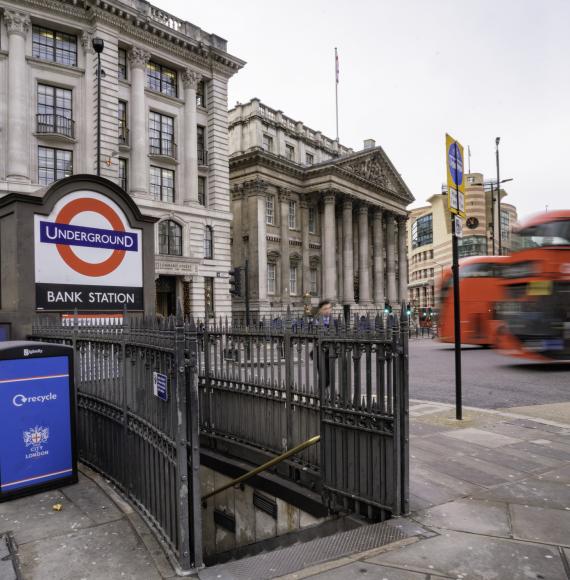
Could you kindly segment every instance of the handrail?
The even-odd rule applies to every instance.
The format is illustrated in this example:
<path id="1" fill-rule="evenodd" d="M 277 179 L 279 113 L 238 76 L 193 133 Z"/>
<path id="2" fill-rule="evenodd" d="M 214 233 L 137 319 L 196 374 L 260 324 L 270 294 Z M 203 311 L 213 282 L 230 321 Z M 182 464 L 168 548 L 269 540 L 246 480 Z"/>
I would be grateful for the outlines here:
<path id="1" fill-rule="evenodd" d="M 217 489 L 201 497 L 203 502 L 217 494 L 227 489 L 245 481 L 266 470 L 278 464 L 282 461 L 319 442 L 321 437 L 320 435 L 316 435 L 304 442 L 287 451 L 246 473 Z"/>

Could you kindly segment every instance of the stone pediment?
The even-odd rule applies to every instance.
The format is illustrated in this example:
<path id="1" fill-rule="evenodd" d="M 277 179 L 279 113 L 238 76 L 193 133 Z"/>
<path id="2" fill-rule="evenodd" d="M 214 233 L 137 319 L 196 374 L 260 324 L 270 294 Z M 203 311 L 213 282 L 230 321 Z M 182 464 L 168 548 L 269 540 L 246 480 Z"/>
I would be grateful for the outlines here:
<path id="1" fill-rule="evenodd" d="M 415 199 L 401 177 L 397 172 L 391 162 L 382 149 L 378 147 L 368 152 L 361 152 L 344 159 L 339 159 L 335 164 L 337 168 L 341 169 L 345 172 L 368 182 L 379 188 L 388 190 L 410 203 Z"/>

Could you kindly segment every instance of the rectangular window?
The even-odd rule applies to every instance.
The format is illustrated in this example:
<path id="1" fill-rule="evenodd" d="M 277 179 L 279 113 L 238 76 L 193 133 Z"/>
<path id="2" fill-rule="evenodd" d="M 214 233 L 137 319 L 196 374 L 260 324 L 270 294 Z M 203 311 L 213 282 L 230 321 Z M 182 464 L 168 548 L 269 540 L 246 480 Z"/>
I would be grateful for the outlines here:
<path id="1" fill-rule="evenodd" d="M 72 35 L 38 26 L 33 26 L 32 39 L 32 56 L 35 58 L 72 66 L 77 66 L 77 37 Z"/>
<path id="2" fill-rule="evenodd" d="M 207 187 L 206 177 L 202 176 L 198 176 L 198 201 L 200 205 L 207 206 L 207 192 L 206 185 Z"/>
<path id="3" fill-rule="evenodd" d="M 122 189 L 126 191 L 128 186 L 127 159 L 123 158 L 119 158 L 119 184 Z"/>
<path id="4" fill-rule="evenodd" d="M 266 224 L 270 225 L 274 225 L 275 221 L 274 204 L 274 197 L 270 195 L 270 196 L 267 197 L 266 202 Z"/>
<path id="5" fill-rule="evenodd" d="M 205 308 L 205 312 L 207 317 L 211 319 L 215 317 L 215 311 L 214 288 L 214 278 L 210 277 L 204 277 L 204 288 Z"/>
<path id="6" fill-rule="evenodd" d="M 149 89 L 170 96 L 177 97 L 177 72 L 174 70 L 160 64 L 150 61 L 152 62 L 147 63 L 147 84 Z"/>
<path id="7" fill-rule="evenodd" d="M 311 295 L 316 296 L 318 292 L 317 284 L 318 276 L 318 270 L 315 268 L 311 268 L 310 271 L 310 291 Z"/>
<path id="8" fill-rule="evenodd" d="M 509 225 L 510 227 L 509 218 L 509 214 L 507 211 L 501 210 L 500 222 L 501 224 L 501 241 L 508 241 L 509 237 Z"/>
<path id="9" fill-rule="evenodd" d="M 295 150 L 294 146 L 286 144 L 286 157 L 288 160 L 295 161 Z"/>
<path id="10" fill-rule="evenodd" d="M 124 145 L 128 145 L 128 133 L 127 110 L 127 102 L 120 100 L 118 102 L 118 114 L 119 134 L 118 132 L 119 140 L 119 144 Z"/>
<path id="11" fill-rule="evenodd" d="M 150 191 L 154 200 L 173 203 L 175 198 L 175 171 L 155 166 L 150 166 Z"/>
<path id="12" fill-rule="evenodd" d="M 118 78 L 121 80 L 127 80 L 128 76 L 127 59 L 127 53 L 126 49 L 118 48 Z"/>
<path id="13" fill-rule="evenodd" d="M 151 155 L 162 155 L 170 157 L 176 157 L 175 151 L 174 134 L 174 118 L 169 116 L 154 112 L 149 112 L 149 146 Z"/>
<path id="14" fill-rule="evenodd" d="M 64 135 L 71 138 L 75 137 L 74 136 L 72 101 L 72 90 L 42 84 L 38 84 L 37 89 L 37 132 L 43 134 L 55 134 Z"/>
<path id="15" fill-rule="evenodd" d="M 276 284 L 276 264 L 270 263 L 267 266 L 267 285 L 268 283 L 267 290 L 268 294 L 275 294 Z"/>
<path id="16" fill-rule="evenodd" d="M 38 182 L 42 185 L 47 185 L 55 181 L 72 175 L 73 171 L 73 155 L 72 151 L 39 146 L 38 151 Z"/>
<path id="17" fill-rule="evenodd" d="M 431 244 L 433 240 L 432 218 L 432 214 L 419 217 L 412 225 L 411 233 L 412 241 L 412 248 L 422 247 L 422 245 Z"/>
<path id="18" fill-rule="evenodd" d="M 305 164 L 308 165 L 313 165 L 314 163 L 314 155 L 310 153 L 306 153 L 305 158 Z"/>
<path id="19" fill-rule="evenodd" d="M 309 207 L 308 212 L 308 221 L 309 233 L 314 234 L 316 234 L 317 226 L 317 212 L 315 207 Z"/>
<path id="20" fill-rule="evenodd" d="M 273 139 L 270 135 L 264 134 L 263 136 L 262 147 L 265 151 L 272 152 L 273 152 Z"/>
<path id="21" fill-rule="evenodd" d="M 214 259 L 214 245 L 213 228 L 210 226 L 206 226 L 204 234 L 204 259 Z"/>
<path id="22" fill-rule="evenodd" d="M 206 130 L 204 126 L 197 125 L 197 139 L 198 161 L 198 165 L 207 165 L 207 158 L 206 135 Z"/>
<path id="23" fill-rule="evenodd" d="M 206 82 L 203 80 L 201 80 L 198 85 L 196 93 L 196 102 L 197 106 L 204 107 L 206 107 Z"/>
<path id="24" fill-rule="evenodd" d="M 291 265 L 290 268 L 290 295 L 296 295 L 297 293 L 297 266 L 295 265 Z"/>
<path id="25" fill-rule="evenodd" d="M 289 229 L 296 229 L 297 227 L 297 203 L 294 201 L 289 201 L 289 206 L 288 221 Z"/>

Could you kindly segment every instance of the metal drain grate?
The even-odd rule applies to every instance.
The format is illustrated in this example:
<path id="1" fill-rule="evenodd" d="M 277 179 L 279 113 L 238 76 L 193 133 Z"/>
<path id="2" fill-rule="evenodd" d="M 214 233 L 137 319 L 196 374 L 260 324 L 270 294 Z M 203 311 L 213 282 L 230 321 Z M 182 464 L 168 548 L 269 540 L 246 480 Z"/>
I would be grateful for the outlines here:
<path id="1" fill-rule="evenodd" d="M 398 524 L 391 522 L 386 522 L 368 525 L 344 532 L 306 542 L 241 560 L 233 561 L 202 570 L 199 574 L 200 580 L 264 580 L 283 576 L 326 561 L 334 560 L 347 555 L 362 552 L 398 541 L 424 532 L 417 526 L 409 527 L 403 527 Z"/>
<path id="2" fill-rule="evenodd" d="M 5 580 L 22 580 L 21 572 L 19 560 L 17 554 L 17 547 L 15 541 L 11 532 L 6 532 L 4 533 L 0 533 L 0 579 Z"/>

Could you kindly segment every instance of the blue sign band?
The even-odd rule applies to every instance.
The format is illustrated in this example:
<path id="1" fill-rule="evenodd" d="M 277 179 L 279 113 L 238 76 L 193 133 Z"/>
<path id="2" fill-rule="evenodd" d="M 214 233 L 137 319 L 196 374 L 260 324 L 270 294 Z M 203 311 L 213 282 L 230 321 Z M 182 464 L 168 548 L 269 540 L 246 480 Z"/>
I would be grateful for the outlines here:
<path id="1" fill-rule="evenodd" d="M 73 246 L 77 246 L 101 248 L 114 250 L 133 251 L 138 251 L 138 235 L 134 233 L 66 224 L 61 224 L 42 221 L 40 224 L 40 241 L 44 243 L 60 244 Z"/>

